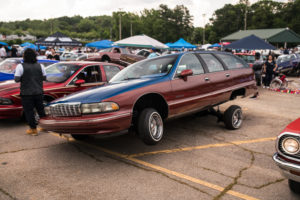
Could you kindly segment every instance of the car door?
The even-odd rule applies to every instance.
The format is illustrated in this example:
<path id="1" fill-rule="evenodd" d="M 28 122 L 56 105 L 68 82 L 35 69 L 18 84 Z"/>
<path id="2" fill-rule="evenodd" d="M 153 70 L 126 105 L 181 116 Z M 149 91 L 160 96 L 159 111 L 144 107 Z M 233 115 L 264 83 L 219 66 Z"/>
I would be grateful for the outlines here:
<path id="1" fill-rule="evenodd" d="M 191 53 L 189 53 L 182 56 L 180 61 L 177 67 L 174 77 L 171 81 L 172 93 L 172 99 L 169 103 L 170 109 L 170 115 L 175 115 L 203 108 L 210 104 L 209 100 L 206 95 L 210 89 L 209 85 L 209 81 L 205 80 L 206 74 L 204 73 L 204 69 L 202 64 L 196 55 Z M 193 72 L 193 76 L 188 76 L 186 80 L 185 80 L 179 76 L 182 71 L 190 68 Z"/>
<path id="2" fill-rule="evenodd" d="M 90 65 L 92 66 L 87 66 L 82 69 L 82 70 L 78 72 L 76 76 L 69 82 L 68 87 L 72 92 L 75 92 L 86 89 L 91 87 L 103 85 L 105 84 L 104 80 L 102 79 L 102 75 L 100 65 Z M 85 81 L 84 83 L 80 85 L 76 85 L 76 81 L 81 79 Z"/>
<path id="3" fill-rule="evenodd" d="M 201 53 L 200 56 L 203 60 L 205 64 L 206 68 L 208 72 L 209 73 L 205 74 L 205 78 L 210 84 L 210 90 L 208 94 L 212 105 L 214 105 L 226 100 L 229 93 L 224 92 L 229 86 L 229 80 L 231 75 L 223 64 L 224 63 L 220 62 L 218 58 L 211 53 Z"/>

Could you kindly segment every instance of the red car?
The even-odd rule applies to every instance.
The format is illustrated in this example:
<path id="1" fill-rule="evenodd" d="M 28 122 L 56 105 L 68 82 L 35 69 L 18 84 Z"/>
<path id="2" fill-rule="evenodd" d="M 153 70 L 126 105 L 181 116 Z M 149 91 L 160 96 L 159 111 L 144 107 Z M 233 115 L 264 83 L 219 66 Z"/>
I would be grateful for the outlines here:
<path id="1" fill-rule="evenodd" d="M 145 143 L 150 144 L 156 144 L 162 139 L 164 132 L 164 121 L 176 117 L 190 113 L 211 109 L 215 106 L 236 98 L 238 96 L 247 96 L 255 93 L 256 89 L 253 72 L 243 60 L 233 55 L 220 52 L 186 52 L 179 54 L 175 54 L 148 59 L 135 63 L 127 67 L 112 78 L 109 83 L 104 86 L 83 91 L 54 101 L 45 108 L 47 116 L 40 120 L 40 124 L 44 129 L 58 132 L 64 134 L 71 134 L 76 139 L 84 138 L 87 134 L 105 134 L 125 131 L 129 129 L 135 130 Z M 227 128 L 232 129 L 237 129 L 241 127 L 243 121 L 241 107 L 234 105 L 225 110 L 224 117 L 219 116 L 219 120 L 223 119 Z M 221 113 L 216 112 L 216 115 Z"/>
<path id="2" fill-rule="evenodd" d="M 119 64 L 126 67 L 128 65 L 141 60 L 147 58 L 141 55 L 137 55 L 133 54 L 127 49 L 125 48 L 113 47 L 111 48 L 105 49 L 100 51 L 98 56 L 94 56 L 90 57 L 84 60 L 89 61 L 93 61 L 110 62 Z"/>
<path id="3" fill-rule="evenodd" d="M 53 100 L 78 91 L 88 88 L 105 84 L 107 82 L 117 73 L 123 69 L 123 67 L 118 65 L 109 63 L 91 62 L 60 62 L 52 65 L 46 68 L 47 77 L 47 81 L 44 82 L 44 97 L 45 103 L 51 102 Z M 20 84 L 13 81 L 15 80 L 11 80 L 0 83 L 0 119 L 13 118 L 17 118 L 21 117 L 23 111 L 20 96 Z"/>
<path id="4" fill-rule="evenodd" d="M 277 153 L 274 154 L 273 159 L 280 169 L 282 174 L 289 180 L 289 186 L 292 191 L 300 194 L 300 117 L 298 119 L 289 124 L 281 133 L 278 137 L 276 143 L 276 147 Z"/>

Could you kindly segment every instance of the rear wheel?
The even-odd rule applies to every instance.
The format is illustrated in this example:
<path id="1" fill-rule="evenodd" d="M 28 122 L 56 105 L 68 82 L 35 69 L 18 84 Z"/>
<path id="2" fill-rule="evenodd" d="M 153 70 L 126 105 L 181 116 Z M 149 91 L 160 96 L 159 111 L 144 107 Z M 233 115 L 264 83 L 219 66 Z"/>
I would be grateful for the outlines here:
<path id="1" fill-rule="evenodd" d="M 88 136 L 89 135 L 79 134 L 71 134 L 72 137 L 76 140 L 83 140 L 87 138 Z"/>
<path id="2" fill-rule="evenodd" d="M 239 129 L 241 126 L 243 121 L 242 116 L 242 111 L 241 107 L 236 105 L 232 105 L 225 111 L 224 116 L 224 121 L 226 128 L 232 130 Z"/>
<path id="3" fill-rule="evenodd" d="M 163 120 L 161 116 L 155 109 L 151 108 L 145 108 L 141 113 L 138 118 L 138 124 L 137 129 L 138 127 L 138 132 L 144 143 L 151 145 L 157 144 L 162 139 L 164 130 L 163 124 Z"/>
<path id="4" fill-rule="evenodd" d="M 273 89 L 280 89 L 281 87 L 282 82 L 280 80 L 276 79 L 272 80 L 272 82 L 270 84 L 270 88 Z"/>
<path id="5" fill-rule="evenodd" d="M 300 183 L 292 180 L 290 178 L 288 181 L 290 190 L 294 192 L 295 193 L 300 194 Z"/>

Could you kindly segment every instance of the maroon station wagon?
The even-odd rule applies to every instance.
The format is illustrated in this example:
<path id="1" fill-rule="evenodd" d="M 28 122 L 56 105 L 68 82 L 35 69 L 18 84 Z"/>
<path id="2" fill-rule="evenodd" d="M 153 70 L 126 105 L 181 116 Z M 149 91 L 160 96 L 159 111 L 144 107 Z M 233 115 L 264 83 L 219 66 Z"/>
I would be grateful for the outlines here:
<path id="1" fill-rule="evenodd" d="M 125 131 L 130 128 L 136 132 L 146 144 L 154 144 L 158 142 L 162 139 L 164 131 L 164 121 L 172 118 L 191 113 L 207 110 L 213 111 L 213 107 L 230 100 L 234 99 L 238 96 L 247 96 L 256 92 L 256 88 L 253 71 L 246 62 L 234 55 L 221 52 L 184 52 L 186 53 L 175 54 L 153 58 L 140 61 L 127 67 L 112 78 L 109 83 L 104 86 L 90 89 L 62 98 L 58 99 L 45 108 L 47 113 L 47 117 L 40 120 L 40 124 L 43 128 L 63 134 L 71 134 L 76 139 L 81 139 L 90 134 L 104 134 Z M 212 112 L 219 116 L 219 119 L 223 119 L 227 128 L 232 129 L 237 129 L 241 127 L 242 121 L 242 111 L 239 106 L 233 105 L 228 108 L 223 115 L 217 112 Z"/>
<path id="2" fill-rule="evenodd" d="M 93 62 L 83 62 L 62 62 L 51 65 L 46 68 L 47 78 L 43 85 L 44 91 L 44 98 L 45 104 L 50 102 L 55 99 L 76 92 L 92 87 L 102 85 L 109 81 L 114 75 L 123 69 L 123 67 L 118 65 L 109 63 Z M 15 83 L 14 79 L 9 81 L 1 82 L 0 85 L 0 119 L 14 118 L 18 118 L 22 116 L 23 112 L 20 96 L 20 83 Z"/>

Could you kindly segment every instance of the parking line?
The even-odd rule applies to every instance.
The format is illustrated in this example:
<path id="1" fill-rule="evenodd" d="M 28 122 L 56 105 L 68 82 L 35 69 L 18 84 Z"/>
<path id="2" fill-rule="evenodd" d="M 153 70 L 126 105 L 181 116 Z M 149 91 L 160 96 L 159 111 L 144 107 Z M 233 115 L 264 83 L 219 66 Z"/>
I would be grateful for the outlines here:
<path id="1" fill-rule="evenodd" d="M 224 143 L 211 144 L 205 145 L 188 147 L 171 149 L 149 152 L 134 154 L 129 155 L 129 157 L 139 157 L 149 155 L 161 154 L 165 154 L 179 152 L 196 150 L 203 149 L 212 148 L 229 146 L 245 144 L 256 143 L 261 142 L 272 141 L 276 140 L 276 137 L 270 137 L 268 138 L 262 138 L 250 140 L 239 141 L 235 141 Z"/>
<path id="2" fill-rule="evenodd" d="M 128 155 L 118 153 L 102 147 L 80 141 L 75 141 L 77 142 L 84 145 L 94 149 L 96 149 L 109 154 L 138 164 L 155 170 L 166 174 L 172 175 L 179 178 L 198 184 L 221 192 L 226 188 L 204 181 L 187 175 L 181 173 L 164 168 L 157 165 L 152 164 L 138 159 Z M 260 200 L 258 199 L 250 196 L 231 190 L 230 190 L 226 192 L 226 193 L 239 198 L 246 200 Z M 69 141 L 74 141 L 74 139 L 69 137 L 61 136 L 60 135 L 56 133 L 50 132 L 52 135 L 66 139 Z M 244 141 L 239 141 L 242 142 Z"/>

